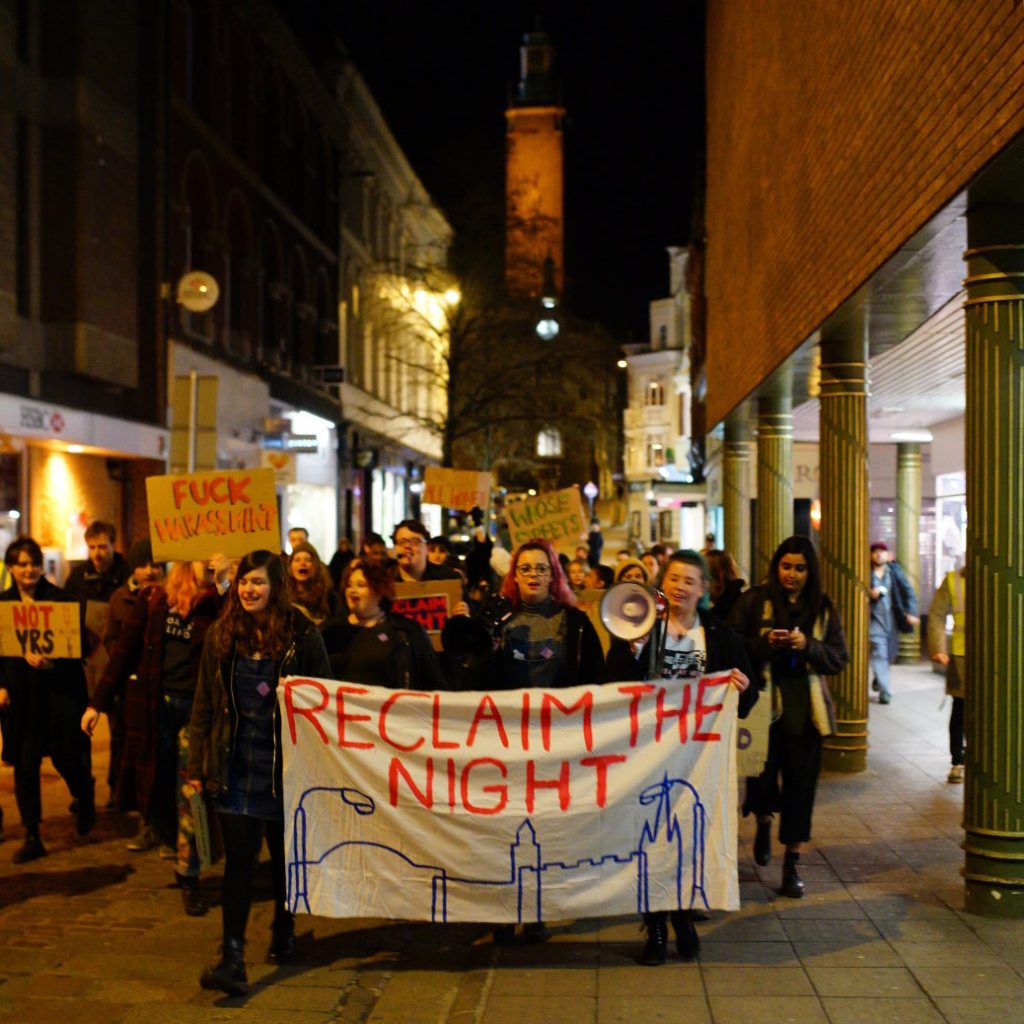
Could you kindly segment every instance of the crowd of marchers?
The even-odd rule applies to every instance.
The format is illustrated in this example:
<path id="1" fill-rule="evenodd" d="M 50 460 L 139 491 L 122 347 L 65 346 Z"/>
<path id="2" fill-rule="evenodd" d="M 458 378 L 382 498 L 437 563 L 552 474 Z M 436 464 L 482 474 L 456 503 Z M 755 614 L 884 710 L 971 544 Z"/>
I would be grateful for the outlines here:
<path id="1" fill-rule="evenodd" d="M 186 915 L 205 915 L 194 811 L 200 804 L 214 811 L 223 851 L 221 956 L 200 977 L 202 987 L 237 995 L 246 992 L 245 940 L 255 866 L 264 839 L 269 851 L 275 910 L 267 959 L 281 964 L 297 956 L 293 918 L 286 906 L 283 787 L 277 688 L 282 676 L 300 675 L 415 690 L 519 689 L 727 673 L 739 693 L 738 716 L 745 717 L 758 699 L 772 702 L 765 769 L 746 781 L 742 809 L 757 820 L 752 856 L 763 867 L 772 861 L 774 819 L 783 856 L 779 893 L 801 898 L 800 854 L 810 837 L 823 740 L 836 728 L 828 682 L 849 660 L 839 609 L 822 588 L 818 557 L 810 539 L 794 535 L 778 545 L 764 581 L 747 589 L 732 558 L 709 539 L 703 553 L 657 545 L 637 558 L 620 551 L 613 567 L 600 562 L 603 541 L 597 520 L 571 559 L 544 540 L 534 538 L 508 553 L 478 526 L 462 560 L 417 520 L 404 520 L 394 529 L 392 549 L 380 535 L 369 534 L 357 552 L 344 540 L 326 565 L 302 529 L 289 530 L 287 552 L 253 551 L 241 558 L 158 564 L 147 539 L 118 554 L 114 526 L 94 521 L 84 533 L 89 556 L 59 587 L 43 574 L 43 551 L 32 537 L 17 538 L 5 551 L 3 601 L 79 603 L 83 659 L 33 653 L 0 659 L 0 713 L 4 763 L 11 765 L 23 834 L 12 860 L 19 865 L 45 856 L 40 764 L 48 756 L 70 792 L 77 833 L 84 836 L 96 825 L 96 789 L 90 754 L 91 737 L 102 713 L 110 724 L 109 812 L 138 815 L 138 830 L 127 849 L 140 854 L 152 851 L 172 862 Z M 888 670 L 901 632 L 918 624 L 916 598 L 905 574 L 880 542 L 872 547 L 870 661 L 880 704 L 892 700 Z M 953 572 L 937 593 L 928 636 L 934 660 L 948 666 L 948 687 L 955 697 L 950 726 L 951 783 L 963 778 L 964 580 Z M 613 638 L 606 655 L 591 620 L 577 605 L 577 593 L 620 584 L 647 588 L 659 609 L 658 624 L 649 634 Z M 461 580 L 463 600 L 452 607 L 438 654 L 420 624 L 393 611 L 396 583 Z M 671 920 L 678 956 L 691 961 L 699 955 L 698 907 L 644 914 L 647 936 L 639 961 L 652 966 L 667 961 Z M 495 943 L 543 942 L 549 930 L 543 921 L 494 927 Z M 946 611 L 954 618 L 952 638 L 944 630 Z"/>

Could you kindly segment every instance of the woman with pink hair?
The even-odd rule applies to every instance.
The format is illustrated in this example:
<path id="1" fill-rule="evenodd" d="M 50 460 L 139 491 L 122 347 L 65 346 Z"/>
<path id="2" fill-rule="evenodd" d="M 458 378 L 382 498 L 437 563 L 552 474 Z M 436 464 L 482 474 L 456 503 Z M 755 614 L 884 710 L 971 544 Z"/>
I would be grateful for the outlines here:
<path id="1" fill-rule="evenodd" d="M 511 689 L 601 683 L 605 681 L 603 652 L 597 635 L 587 616 L 575 607 L 576 600 L 553 546 L 546 540 L 535 538 L 522 544 L 513 554 L 510 570 L 504 578 L 500 593 L 511 609 L 497 638 L 496 656 L 493 663 L 495 688 Z"/>

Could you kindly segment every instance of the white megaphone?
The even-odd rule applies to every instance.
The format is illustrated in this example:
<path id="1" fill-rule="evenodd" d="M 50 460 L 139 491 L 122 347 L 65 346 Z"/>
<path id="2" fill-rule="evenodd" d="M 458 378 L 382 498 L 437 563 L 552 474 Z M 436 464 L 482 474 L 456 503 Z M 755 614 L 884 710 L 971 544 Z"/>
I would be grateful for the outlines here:
<path id="1" fill-rule="evenodd" d="M 600 605 L 600 619 L 611 636 L 631 642 L 649 634 L 657 620 L 659 612 L 657 600 L 653 592 L 641 584 L 634 582 L 621 582 L 608 589 L 602 598 Z"/>
<path id="2" fill-rule="evenodd" d="M 621 582 L 608 589 L 602 599 L 600 607 L 600 618 L 605 627 L 612 636 L 631 643 L 649 635 L 644 662 L 644 679 L 660 678 L 667 634 L 664 619 L 668 609 L 667 601 L 662 593 L 635 582 Z"/>

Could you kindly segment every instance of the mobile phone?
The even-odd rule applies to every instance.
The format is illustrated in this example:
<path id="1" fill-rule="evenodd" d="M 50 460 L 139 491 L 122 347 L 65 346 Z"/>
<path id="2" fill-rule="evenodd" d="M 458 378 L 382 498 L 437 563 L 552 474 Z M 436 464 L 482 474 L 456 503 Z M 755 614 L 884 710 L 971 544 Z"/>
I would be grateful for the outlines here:
<path id="1" fill-rule="evenodd" d="M 782 629 L 772 629 L 769 635 L 771 639 L 778 641 L 786 641 L 790 639 L 790 634 L 788 630 Z"/>

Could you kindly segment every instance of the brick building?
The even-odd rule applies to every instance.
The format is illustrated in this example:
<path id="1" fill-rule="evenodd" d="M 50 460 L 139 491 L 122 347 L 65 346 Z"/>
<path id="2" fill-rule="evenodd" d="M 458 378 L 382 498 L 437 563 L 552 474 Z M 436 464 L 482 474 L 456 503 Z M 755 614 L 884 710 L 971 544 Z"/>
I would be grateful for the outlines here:
<path id="1" fill-rule="evenodd" d="M 1020 644 L 1014 628 L 1024 596 L 1024 521 L 1013 481 L 1024 479 L 1021 393 L 1019 168 L 1024 149 L 1024 9 L 992 0 L 922 6 L 900 1 L 806 4 L 799 14 L 747 0 L 711 0 L 707 10 L 707 161 L 703 266 L 706 356 L 694 371 L 719 448 L 715 460 L 728 544 L 759 578 L 777 542 L 794 531 L 794 440 L 805 442 L 818 513 L 804 525 L 818 540 L 827 591 L 838 601 L 850 640 L 852 664 L 835 683 L 841 728 L 826 743 L 825 760 L 837 769 L 860 770 L 868 760 L 867 587 L 869 538 L 887 534 L 918 586 L 925 606 L 941 574 L 966 558 L 968 578 L 968 758 L 965 812 L 967 908 L 1021 917 L 1022 761 L 1014 753 L 1024 715 Z M 753 532 L 748 532 L 750 502 L 756 493 Z"/>

